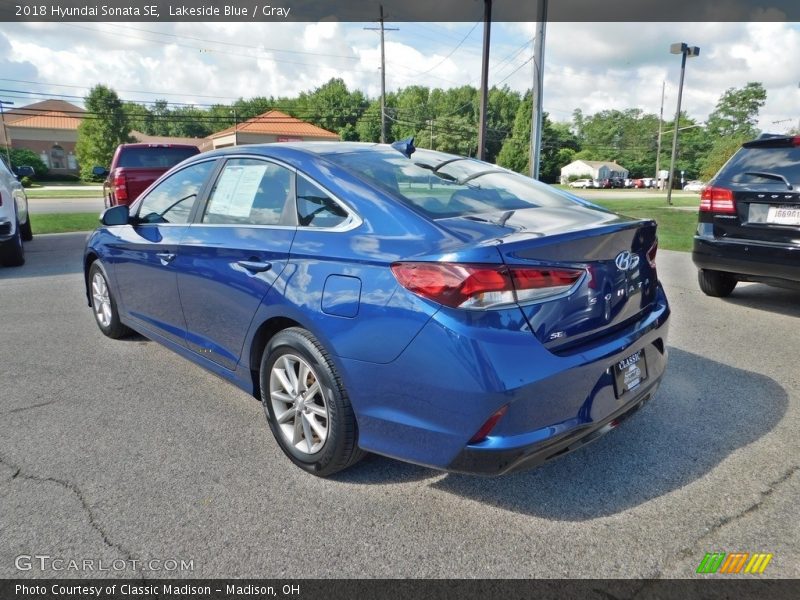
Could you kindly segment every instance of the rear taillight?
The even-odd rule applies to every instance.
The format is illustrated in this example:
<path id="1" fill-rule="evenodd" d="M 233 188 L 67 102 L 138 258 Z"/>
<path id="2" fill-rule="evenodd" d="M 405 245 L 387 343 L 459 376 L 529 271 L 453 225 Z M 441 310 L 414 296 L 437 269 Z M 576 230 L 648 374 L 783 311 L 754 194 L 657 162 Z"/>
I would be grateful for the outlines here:
<path id="1" fill-rule="evenodd" d="M 719 187 L 710 186 L 704 188 L 701 193 L 700 212 L 707 212 L 731 214 L 736 214 L 735 204 L 732 190 Z"/>
<path id="2" fill-rule="evenodd" d="M 113 184 L 115 197 L 117 202 L 127 201 L 128 198 L 126 177 L 124 172 L 118 169 L 114 171 L 113 180 Z"/>
<path id="3" fill-rule="evenodd" d="M 400 284 L 413 293 L 450 307 L 469 309 L 484 309 L 534 301 L 565 292 L 578 282 L 585 270 L 543 267 L 510 267 L 503 265 L 482 265 L 453 263 L 401 262 L 392 265 L 392 271 Z"/>
<path id="4" fill-rule="evenodd" d="M 506 413 L 508 409 L 508 405 L 504 405 L 491 416 L 487 420 L 469 441 L 468 444 L 473 444 L 482 441 L 487 438 L 500 420 Z"/>

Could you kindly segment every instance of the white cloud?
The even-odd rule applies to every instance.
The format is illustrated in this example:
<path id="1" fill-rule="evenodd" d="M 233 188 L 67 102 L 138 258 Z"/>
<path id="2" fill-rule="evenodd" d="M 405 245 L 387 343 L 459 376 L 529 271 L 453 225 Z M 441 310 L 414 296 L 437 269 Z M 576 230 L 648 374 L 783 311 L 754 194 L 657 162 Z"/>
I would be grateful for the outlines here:
<path id="1" fill-rule="evenodd" d="M 84 95 L 93 84 L 103 82 L 117 89 L 122 97 L 141 100 L 163 97 L 173 101 L 204 103 L 253 96 L 291 96 L 319 86 L 332 77 L 342 77 L 348 85 L 376 98 L 380 90 L 380 50 L 378 33 L 364 30 L 368 23 L 183 23 L 54 24 L 50 23 L 0 24 L 0 72 L 5 79 L 39 81 L 78 87 L 36 86 L 6 81 L 0 87 L 31 90 L 39 93 Z M 761 128 L 782 131 L 790 125 L 771 122 L 795 117 L 800 93 L 800 32 L 795 24 L 781 23 L 549 23 L 546 35 L 545 68 L 545 108 L 555 119 L 568 120 L 576 107 L 590 114 L 599 110 L 635 108 L 658 113 L 662 81 L 666 81 L 665 118 L 674 114 L 680 57 L 669 54 L 669 43 L 682 40 L 701 47 L 701 56 L 688 61 L 683 107 L 694 118 L 704 119 L 727 88 L 741 86 L 750 81 L 762 81 L 768 91 L 768 102 L 762 111 Z M 439 87 L 479 85 L 482 24 L 398 23 L 399 31 L 386 32 L 387 85 L 390 89 L 417 84 Z M 489 83 L 502 82 L 521 92 L 532 85 L 531 42 L 533 23 L 495 23 L 492 29 L 493 51 Z"/>

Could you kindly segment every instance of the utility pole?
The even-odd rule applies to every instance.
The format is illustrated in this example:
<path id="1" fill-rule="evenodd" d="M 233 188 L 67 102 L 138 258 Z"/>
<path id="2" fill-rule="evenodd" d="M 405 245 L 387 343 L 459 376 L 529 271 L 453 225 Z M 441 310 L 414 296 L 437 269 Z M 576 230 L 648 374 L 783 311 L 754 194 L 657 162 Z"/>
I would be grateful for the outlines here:
<path id="1" fill-rule="evenodd" d="M 533 179 L 539 179 L 539 170 L 541 150 L 541 142 L 543 118 L 543 78 L 544 48 L 547 13 L 547 0 L 538 0 L 537 26 L 534 41 L 533 70 L 534 77 L 532 91 L 531 137 L 530 148 L 530 174 Z"/>
<path id="2" fill-rule="evenodd" d="M 380 20 L 379 18 L 380 27 L 365 27 L 364 30 L 380 31 L 381 61 L 381 135 L 380 139 L 381 143 L 386 143 L 386 118 L 385 95 L 386 80 L 385 77 L 385 42 L 384 31 L 398 31 L 398 28 L 385 28 L 384 21 L 383 6 L 380 4 Z"/>
<path id="3" fill-rule="evenodd" d="M 488 92 L 488 81 L 489 61 L 491 16 L 492 0 L 484 0 L 484 26 L 483 47 L 481 77 L 481 89 L 477 156 L 478 160 L 484 160 L 485 156 L 485 146 Z"/>
<path id="4" fill-rule="evenodd" d="M 657 146 L 656 168 L 655 177 L 659 190 L 661 186 L 660 171 L 660 156 L 662 139 L 663 119 L 664 100 L 665 90 L 665 81 L 662 81 L 662 88 L 661 103 L 659 119 L 659 126 Z"/>

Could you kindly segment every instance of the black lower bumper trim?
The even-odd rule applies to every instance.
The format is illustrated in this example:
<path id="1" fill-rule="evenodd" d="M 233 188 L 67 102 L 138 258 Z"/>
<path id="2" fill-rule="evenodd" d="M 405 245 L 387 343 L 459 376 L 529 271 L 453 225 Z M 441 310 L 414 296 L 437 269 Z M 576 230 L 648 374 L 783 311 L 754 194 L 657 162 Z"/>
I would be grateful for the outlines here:
<path id="1" fill-rule="evenodd" d="M 466 447 L 447 468 L 448 471 L 491 476 L 530 469 L 559 456 L 569 453 L 597 439 L 614 428 L 644 405 L 653 395 L 658 387 L 657 383 L 600 422 L 593 423 L 567 433 L 558 438 L 537 445 L 509 450 L 480 450 Z"/>

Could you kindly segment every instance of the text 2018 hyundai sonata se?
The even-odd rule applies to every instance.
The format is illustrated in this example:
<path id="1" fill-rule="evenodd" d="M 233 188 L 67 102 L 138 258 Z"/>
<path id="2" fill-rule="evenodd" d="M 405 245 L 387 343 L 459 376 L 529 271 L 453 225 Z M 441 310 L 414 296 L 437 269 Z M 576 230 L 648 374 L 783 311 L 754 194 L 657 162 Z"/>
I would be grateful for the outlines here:
<path id="1" fill-rule="evenodd" d="M 451 471 L 497 474 L 537 464 L 575 448 L 616 426 L 654 394 L 665 368 L 668 304 L 656 274 L 656 224 L 623 217 L 526 177 L 477 160 L 412 148 L 411 144 L 298 143 L 235 147 L 191 157 L 160 178 L 130 207 L 114 207 L 104 212 L 103 225 L 89 237 L 85 251 L 86 292 L 101 331 L 118 338 L 133 328 L 261 398 L 276 441 L 295 464 L 317 475 L 329 475 L 354 463 L 367 451 Z"/>

